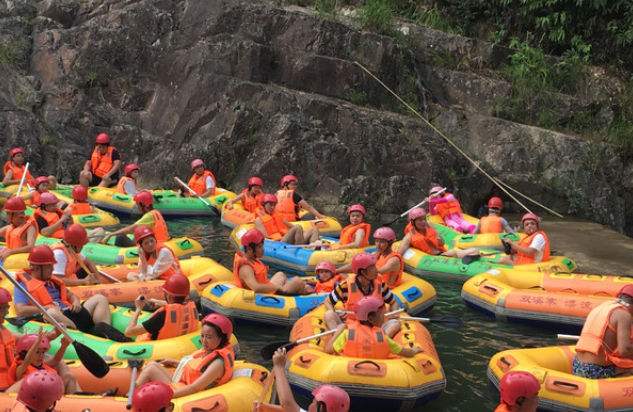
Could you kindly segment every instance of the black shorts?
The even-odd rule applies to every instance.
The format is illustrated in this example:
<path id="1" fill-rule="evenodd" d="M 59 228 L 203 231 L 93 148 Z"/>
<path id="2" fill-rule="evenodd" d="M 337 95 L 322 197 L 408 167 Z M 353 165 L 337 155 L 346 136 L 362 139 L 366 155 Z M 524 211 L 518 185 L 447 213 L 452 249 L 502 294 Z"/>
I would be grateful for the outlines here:
<path id="1" fill-rule="evenodd" d="M 102 178 L 97 176 L 94 173 L 92 176 L 92 179 L 90 183 L 90 186 L 97 186 L 102 182 Z M 112 178 L 112 182 L 111 183 L 108 187 L 115 187 L 118 183 L 118 177 L 114 178 Z"/>
<path id="2" fill-rule="evenodd" d="M 82 302 L 81 310 L 76 313 L 72 313 L 68 307 L 62 311 L 63 315 L 70 319 L 77 327 L 77 329 L 85 333 L 91 333 L 93 330 L 95 325 L 89 312 L 84 308 Z"/>

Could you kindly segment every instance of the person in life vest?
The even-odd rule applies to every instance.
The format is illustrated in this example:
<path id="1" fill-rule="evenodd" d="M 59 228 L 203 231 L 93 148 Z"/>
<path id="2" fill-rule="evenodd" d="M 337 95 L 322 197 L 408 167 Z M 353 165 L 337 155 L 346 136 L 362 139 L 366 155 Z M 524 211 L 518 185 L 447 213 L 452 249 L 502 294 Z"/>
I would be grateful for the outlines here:
<path id="1" fill-rule="evenodd" d="M 175 177 L 174 180 L 181 188 L 180 195 L 184 197 L 196 196 L 204 198 L 215 195 L 216 189 L 216 180 L 212 172 L 205 170 L 203 159 L 194 159 L 191 163 L 191 168 L 194 172 L 188 182 L 188 186 L 196 193 L 193 194 L 185 187 L 181 185 Z"/>
<path id="2" fill-rule="evenodd" d="M 376 266 L 377 260 L 373 253 L 359 253 L 352 258 L 352 269 L 354 273 L 337 285 L 324 302 L 326 310 L 324 317 L 328 329 L 333 329 L 343 322 L 350 322 L 355 320 L 354 316 L 348 316 L 346 311 L 352 311 L 356 302 L 364 296 L 375 296 L 382 299 L 383 303 L 389 305 L 390 312 L 399 308 L 398 302 L 391 290 L 378 273 Z M 389 337 L 393 337 L 400 329 L 399 319 L 389 319 L 381 326 Z M 336 311 L 335 306 L 339 302 L 343 305 L 343 311 Z"/>
<path id="3" fill-rule="evenodd" d="M 178 378 L 173 376 L 165 366 L 177 367 L 181 361 L 167 358 L 159 362 L 153 361 L 146 365 L 136 381 L 138 387 L 149 382 L 161 382 L 170 385 L 174 390 L 173 398 L 177 398 L 195 393 L 221 385 L 229 381 L 232 377 L 234 366 L 234 353 L 230 341 L 233 329 L 231 322 L 224 316 L 215 313 L 205 316 L 202 321 L 201 340 L 202 348 L 182 360 L 185 364 L 182 375 Z M 173 384 L 172 378 L 177 378 Z"/>
<path id="4" fill-rule="evenodd" d="M 244 189 L 238 196 L 229 200 L 226 207 L 230 210 L 233 208 L 233 203 L 240 202 L 245 210 L 251 213 L 256 213 L 256 211 L 262 207 L 261 202 L 264 195 L 263 192 L 263 181 L 260 177 L 253 176 L 248 181 L 248 188 Z"/>
<path id="5" fill-rule="evenodd" d="M 431 255 L 461 258 L 466 256 L 479 255 L 479 250 L 476 248 L 469 248 L 462 250 L 447 250 L 445 246 L 445 241 L 432 225 L 426 219 L 426 211 L 422 208 L 415 208 L 409 212 L 409 223 L 405 229 L 405 235 L 398 248 L 398 254 L 403 255 L 411 247 Z"/>
<path id="6" fill-rule="evenodd" d="M 392 250 L 392 246 L 396 239 L 395 231 L 388 227 L 381 227 L 376 230 L 373 235 L 377 251 L 375 255 L 377 259 L 376 267 L 386 284 L 391 288 L 397 287 L 401 284 L 404 265 L 402 257 L 398 252 Z"/>
<path id="7" fill-rule="evenodd" d="M 55 373 L 43 370 L 32 373 L 23 381 L 15 401 L 10 412 L 53 412 L 57 401 L 61 399 L 64 393 L 64 384 L 61 377 Z"/>
<path id="8" fill-rule="evenodd" d="M 614 300 L 603 303 L 592 310 L 587 317 L 576 346 L 576 354 L 572 366 L 572 371 L 575 375 L 591 379 L 600 379 L 633 374 L 633 331 L 631 327 L 633 308 L 633 285 L 625 285 L 619 292 L 618 297 Z"/>
<path id="9" fill-rule="evenodd" d="M 38 232 L 35 220 L 31 217 L 25 215 L 26 208 L 26 204 L 21 198 L 11 197 L 6 202 L 2 210 L 6 212 L 6 219 L 9 225 L 0 228 L 0 237 L 6 238 L 6 247 L 0 251 L 0 262 L 4 262 L 10 255 L 29 252 L 35 244 Z"/>
<path id="10" fill-rule="evenodd" d="M 315 218 L 323 219 L 325 216 L 319 212 L 312 206 L 305 201 L 300 195 L 295 192 L 298 184 L 298 178 L 292 175 L 284 175 L 281 180 L 281 188 L 276 193 L 278 200 L 277 212 L 283 217 L 283 219 L 289 222 L 301 220 L 311 220 Z M 302 208 L 309 212 L 300 218 L 299 213 Z"/>
<path id="11" fill-rule="evenodd" d="M 348 216 L 351 223 L 341 230 L 339 242 L 329 245 L 329 250 L 334 250 L 352 248 L 362 248 L 367 246 L 370 234 L 371 226 L 369 223 L 364 222 L 366 211 L 364 207 L 358 203 L 349 207 L 347 211 Z"/>
<path id="12" fill-rule="evenodd" d="M 444 188 L 438 186 L 431 188 L 429 196 L 425 199 L 429 204 L 429 213 L 432 215 L 439 214 L 442 218 L 447 226 L 464 233 L 472 233 L 476 226 L 464 219 L 462 215 L 461 205 L 451 193 L 445 192 Z"/>
<path id="13" fill-rule="evenodd" d="M 61 239 L 63 235 L 64 227 L 67 223 L 72 224 L 72 216 L 58 208 L 59 199 L 53 193 L 45 192 L 40 197 L 39 206 L 33 214 L 37 224 L 39 232 L 42 236 Z"/>
<path id="14" fill-rule="evenodd" d="M 510 256 L 505 256 L 499 259 L 497 263 L 501 264 L 512 265 L 529 264 L 549 261 L 550 255 L 550 247 L 548 239 L 544 231 L 539 229 L 539 223 L 540 219 L 534 213 L 527 213 L 522 218 L 521 223 L 527 236 L 519 241 L 515 242 L 507 238 L 502 239 L 503 243 L 510 246 L 511 250 Z"/>
<path id="15" fill-rule="evenodd" d="M 296 402 L 287 378 L 285 366 L 287 362 L 287 356 L 286 349 L 282 347 L 273 354 L 273 372 L 276 380 L 275 385 L 280 405 L 276 405 L 254 401 L 252 411 L 255 412 L 348 412 L 350 407 L 350 397 L 344 390 L 334 385 L 328 384 L 321 385 L 312 392 L 313 398 L 307 410 L 301 408 Z"/>
<path id="16" fill-rule="evenodd" d="M 137 193 L 133 199 L 136 202 L 137 210 L 143 216 L 133 224 L 120 229 L 114 232 L 108 234 L 102 238 L 101 243 L 107 243 L 111 237 L 115 237 L 117 246 L 127 247 L 135 245 L 135 242 L 127 237 L 127 234 L 133 233 L 137 227 L 142 225 L 147 226 L 152 229 L 158 242 L 167 242 L 170 238 L 166 223 L 162 215 L 159 211 L 154 209 L 154 201 L 152 193 L 144 190 Z"/>
<path id="17" fill-rule="evenodd" d="M 331 293 L 336 285 L 340 283 L 345 278 L 341 275 L 336 273 L 336 267 L 331 262 L 323 261 L 317 264 L 315 268 L 316 276 L 316 281 L 309 284 L 312 286 L 315 293 Z"/>
<path id="18" fill-rule="evenodd" d="M 312 288 L 306 285 L 302 279 L 298 276 L 288 279 L 284 273 L 280 271 L 275 273 L 269 281 L 268 276 L 268 272 L 269 268 L 260 260 L 264 253 L 264 236 L 258 229 L 254 228 L 244 233 L 241 238 L 241 243 L 244 248 L 244 252 L 236 252 L 234 259 L 233 273 L 236 286 L 251 290 L 257 293 L 273 293 L 292 296 L 305 294 L 311 292 Z"/>
<path id="19" fill-rule="evenodd" d="M 514 231 L 505 219 L 500 216 L 501 211 L 503 208 L 503 202 L 501 198 L 497 197 L 491 197 L 488 203 L 488 215 L 481 218 L 473 232 L 473 234 L 498 233 L 514 233 Z"/>
<path id="20" fill-rule="evenodd" d="M 100 322 L 110 325 L 111 316 L 107 298 L 99 293 L 82 303 L 76 295 L 67 289 L 63 281 L 56 277 L 52 276 L 54 266 L 56 262 L 53 251 L 47 245 L 37 245 L 31 249 L 28 258 L 30 269 L 25 269 L 21 272 L 16 274 L 16 278 L 22 285 L 47 311 L 49 315 L 68 328 L 78 329 L 86 333 L 91 333 L 95 325 Z M 27 316 L 41 313 L 37 307 L 32 305 L 26 296 L 18 290 L 14 290 L 15 311 L 18 316 Z"/>
<path id="21" fill-rule="evenodd" d="M 180 273 L 181 269 L 178 258 L 170 248 L 157 240 L 152 229 L 144 225 L 139 225 L 134 231 L 134 236 L 135 242 L 139 245 L 138 249 L 139 261 L 139 272 L 130 272 L 127 276 L 128 281 L 143 281 L 157 279 L 168 279 L 176 273 Z"/>
<path id="22" fill-rule="evenodd" d="M 132 163 L 125 166 L 124 171 L 125 175 L 119 179 L 116 188 L 116 193 L 125 194 L 133 196 L 139 192 L 139 189 L 137 185 L 137 181 L 139 173 L 139 167 L 136 163 Z"/>
<path id="23" fill-rule="evenodd" d="M 541 388 L 541 384 L 535 376 L 528 372 L 522 371 L 510 371 L 503 376 L 500 382 L 500 403 L 494 412 L 536 412 L 538 407 L 539 399 L 538 394 Z"/>
<path id="24" fill-rule="evenodd" d="M 40 205 L 40 196 L 45 193 L 49 192 L 50 181 L 49 177 L 45 176 L 39 176 L 34 180 L 34 184 L 31 191 L 28 191 L 28 193 L 20 196 L 22 199 L 30 205 L 36 207 Z M 60 207 L 64 202 L 59 202 Z M 27 192 L 26 190 L 22 193 Z"/>
<path id="25" fill-rule="evenodd" d="M 119 151 L 114 147 L 110 145 L 110 137 L 104 133 L 100 133 L 96 138 L 96 146 L 93 151 L 90 159 L 86 161 L 80 174 L 79 179 L 79 184 L 87 188 L 90 186 L 111 187 L 117 184 L 121 165 L 121 157 Z"/>
<path id="26" fill-rule="evenodd" d="M 12 185 L 20 183 L 24 174 L 26 168 L 25 165 L 25 155 L 23 149 L 17 147 L 12 149 L 11 149 L 9 154 L 10 160 L 4 164 L 3 169 L 4 177 L 1 183 L 6 186 Z M 30 186 L 35 187 L 34 180 L 29 170 L 27 170 L 24 182 Z"/>
<path id="27" fill-rule="evenodd" d="M 354 303 L 354 314 L 357 320 L 348 324 L 344 323 L 337 326 L 337 330 L 333 336 L 326 345 L 324 351 L 331 354 L 340 354 L 347 357 L 354 357 L 376 359 L 385 359 L 392 355 L 397 355 L 405 357 L 412 357 L 423 350 L 421 347 L 415 346 L 408 348 L 404 348 L 392 340 L 381 327 L 384 321 L 383 307 L 384 303 L 381 299 L 375 296 L 364 296 Z"/>
<path id="28" fill-rule="evenodd" d="M 256 211 L 255 226 L 266 238 L 290 244 L 296 245 L 311 244 L 317 242 L 319 238 L 319 232 L 316 227 L 312 227 L 305 231 L 300 225 L 292 225 L 280 214 L 275 211 L 278 200 L 276 196 L 271 194 L 265 194 L 262 198 L 262 208 Z"/>
<path id="29" fill-rule="evenodd" d="M 132 407 L 134 412 L 172 412 L 174 409 L 173 399 L 174 391 L 169 385 L 161 382 L 149 382 L 136 389 L 132 397 Z"/>
<path id="30" fill-rule="evenodd" d="M 77 224 L 73 224 L 68 226 L 63 235 L 62 241 L 51 245 L 56 263 L 53 268 L 53 275 L 63 280 L 64 284 L 68 286 L 93 285 L 101 283 L 99 273 L 96 265 L 81 252 L 83 248 L 88 242 L 88 236 L 85 228 Z M 77 258 L 81 259 L 84 266 L 88 269 L 89 273 L 84 270 Z"/>
<path id="31" fill-rule="evenodd" d="M 88 202 L 88 192 L 86 188 L 82 186 L 78 185 L 73 188 L 71 192 L 73 200 L 66 208 L 65 210 L 69 212 L 73 216 L 83 215 L 95 213 L 97 212 L 97 209 Z"/>
<path id="32" fill-rule="evenodd" d="M 9 378 L 12 382 L 12 386 L 6 391 L 9 393 L 14 393 L 19 391 L 21 384 L 20 380 L 24 379 L 31 374 L 42 370 L 46 370 L 54 373 L 58 373 L 55 366 L 63 362 L 63 356 L 67 347 L 71 342 L 65 337 L 62 338 L 60 347 L 57 351 L 54 356 L 47 356 L 47 353 L 51 346 L 49 340 L 45 337 L 46 333 L 40 328 L 39 333 L 35 334 L 28 334 L 21 337 L 16 346 L 16 356 L 14 359 L 9 372 Z M 79 387 L 75 376 L 67 369 L 64 375 L 60 374 L 64 383 L 64 393 L 69 394 L 77 392 Z"/>
<path id="33" fill-rule="evenodd" d="M 195 303 L 188 299 L 190 294 L 190 283 L 187 277 L 177 272 L 167 279 L 162 287 L 165 299 L 161 300 L 154 299 L 146 300 L 143 295 L 138 296 L 134 303 L 136 309 L 125 330 L 125 335 L 129 337 L 140 335 L 135 341 L 160 340 L 180 336 L 194 332 L 199 329 L 198 314 Z M 158 308 L 145 323 L 138 324 L 138 318 L 146 303 L 152 308 Z"/>

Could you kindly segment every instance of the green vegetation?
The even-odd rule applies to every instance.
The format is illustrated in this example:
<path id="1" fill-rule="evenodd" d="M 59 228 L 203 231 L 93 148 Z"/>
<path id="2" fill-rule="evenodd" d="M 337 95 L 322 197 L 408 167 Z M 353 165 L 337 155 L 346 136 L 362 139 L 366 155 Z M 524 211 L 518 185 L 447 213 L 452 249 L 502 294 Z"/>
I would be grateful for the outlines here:
<path id="1" fill-rule="evenodd" d="M 622 97 L 622 101 L 620 105 L 620 112 L 616 114 L 616 116 L 610 127 L 608 134 L 607 141 L 621 148 L 625 153 L 630 155 L 633 154 L 633 75 L 626 86 L 626 91 Z"/>
<path id="2" fill-rule="evenodd" d="M 360 23 L 362 28 L 363 29 L 386 35 L 392 34 L 393 30 L 393 25 L 395 16 L 388 2 L 381 0 L 368 0 L 366 4 L 360 9 L 359 14 Z"/>
<path id="3" fill-rule="evenodd" d="M 325 18 L 332 18 L 332 19 L 336 18 L 338 9 L 338 0 L 315 0 L 315 7 L 318 12 L 320 17 Z"/>
<path id="4" fill-rule="evenodd" d="M 352 103 L 356 105 L 364 105 L 367 101 L 367 95 L 365 92 L 356 90 L 355 88 L 350 88 L 347 93 L 347 99 Z"/>

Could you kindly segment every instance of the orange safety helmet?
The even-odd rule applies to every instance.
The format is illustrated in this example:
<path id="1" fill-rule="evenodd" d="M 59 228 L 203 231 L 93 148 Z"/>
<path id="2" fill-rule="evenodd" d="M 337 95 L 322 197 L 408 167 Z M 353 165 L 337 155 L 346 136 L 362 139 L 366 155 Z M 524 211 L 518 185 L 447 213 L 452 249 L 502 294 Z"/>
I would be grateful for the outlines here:
<path id="1" fill-rule="evenodd" d="M 11 149 L 9 154 L 10 156 L 10 158 L 12 158 L 16 155 L 19 154 L 23 154 L 24 156 L 24 152 L 22 148 L 17 147 L 12 149 Z"/>
<path id="2" fill-rule="evenodd" d="M 253 186 L 255 185 L 263 187 L 263 181 L 261 178 L 254 176 L 248 180 L 248 186 Z"/>
<path id="3" fill-rule="evenodd" d="M 88 192 L 86 188 L 84 186 L 78 185 L 72 189 L 72 196 L 74 200 L 81 201 L 87 200 L 88 196 Z"/>
<path id="4" fill-rule="evenodd" d="M 28 263 L 35 265 L 53 265 L 57 262 L 54 256 L 54 253 L 51 248 L 47 245 L 36 245 L 30 250 L 28 257 Z"/>
<path id="5" fill-rule="evenodd" d="M 18 197 L 10 197 L 6 202 L 3 208 L 3 210 L 7 212 L 8 213 L 18 213 L 25 212 L 26 208 L 26 205 L 23 199 Z"/>
<path id="6" fill-rule="evenodd" d="M 96 143 L 99 144 L 106 144 L 106 145 L 110 143 L 110 136 L 105 133 L 101 133 L 97 135 L 96 139 Z"/>
<path id="7" fill-rule="evenodd" d="M 503 207 L 503 202 L 501 198 L 495 196 L 490 198 L 487 206 L 490 208 L 495 208 L 502 209 Z"/>
<path id="8" fill-rule="evenodd" d="M 65 229 L 63 236 L 63 240 L 69 245 L 78 247 L 83 246 L 88 243 L 88 239 L 86 229 L 82 226 L 78 224 L 71 224 Z"/>
<path id="9" fill-rule="evenodd" d="M 141 191 L 140 191 L 134 195 L 133 199 L 135 203 L 140 204 L 143 206 L 153 206 L 154 202 L 153 195 L 150 191 L 145 190 Z"/>
<path id="10" fill-rule="evenodd" d="M 190 282 L 188 278 L 184 275 L 180 273 L 175 273 L 167 279 L 162 287 L 162 290 L 171 295 L 176 296 L 185 297 L 189 296 L 190 292 Z"/>
<path id="11" fill-rule="evenodd" d="M 298 178 L 296 176 L 292 175 L 286 175 L 282 177 L 281 182 L 281 186 L 284 187 L 288 184 L 294 181 L 294 182 L 298 182 Z"/>

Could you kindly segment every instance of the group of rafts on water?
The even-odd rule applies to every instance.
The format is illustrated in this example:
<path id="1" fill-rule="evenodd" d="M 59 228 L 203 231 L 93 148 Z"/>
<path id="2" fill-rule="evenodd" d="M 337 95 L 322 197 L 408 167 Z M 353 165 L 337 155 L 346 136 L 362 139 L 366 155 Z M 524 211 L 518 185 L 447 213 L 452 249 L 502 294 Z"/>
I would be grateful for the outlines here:
<path id="1" fill-rule="evenodd" d="M 411 315 L 418 315 L 435 305 L 436 289 L 421 277 L 465 281 L 462 294 L 467 305 L 502 320 L 526 323 L 578 332 L 590 310 L 608 299 L 613 299 L 629 278 L 575 274 L 576 264 L 567 257 L 550 255 L 549 243 L 538 258 L 516 256 L 510 245 L 527 241 L 525 233 L 502 233 L 508 222 L 497 216 L 503 205 L 499 198 L 491 198 L 492 219 L 478 220 L 462 213 L 458 201 L 442 188 L 433 188 L 427 201 L 431 214 L 419 206 L 405 213 L 410 218 L 403 241 L 395 241 L 395 233 L 388 227 L 373 232 L 376 240 L 386 240 L 403 264 L 398 272 L 384 275 L 401 308 Z M 402 313 L 391 316 L 400 319 L 400 330 L 393 339 L 404 348 L 421 348 L 413 357 L 359 358 L 331 355 L 324 350 L 332 334 L 326 325 L 324 303 L 336 282 L 328 282 L 315 293 L 292 296 L 258 292 L 236 286 L 233 272 L 203 256 L 201 244 L 191 238 L 172 239 L 165 243 L 180 260 L 182 272 L 189 278 L 191 299 L 199 300 L 204 312 L 224 314 L 235 322 L 291 327 L 287 371 L 292 388 L 307 395 L 322 383 L 332 382 L 349 392 L 353 410 L 407 410 L 438 397 L 446 387 L 445 375 L 428 330 L 421 324 L 427 322 L 459 327 L 458 318 L 412 318 Z M 359 204 L 349 208 L 350 225 L 343 229 L 335 218 L 296 220 L 275 216 L 276 196 L 266 195 L 251 182 L 240 196 L 220 188 L 211 198 L 179 197 L 176 191 L 154 191 L 154 207 L 166 216 L 197 216 L 220 215 L 223 223 L 233 229 L 229 238 L 237 250 L 242 250 L 242 237 L 255 227 L 266 232 L 262 262 L 286 272 L 308 277 L 310 285 L 320 285 L 317 269 L 349 267 L 354 257 L 362 253 L 377 253 L 376 247 L 368 244 L 371 228 L 365 221 L 365 209 Z M 571 375 L 573 346 L 507 351 L 492 358 L 487 374 L 496 387 L 503 374 L 511 370 L 528 370 L 541 381 L 541 407 L 551 410 L 612 411 L 633 408 L 633 401 L 617 393 L 632 382 L 628 379 L 588 380 Z M 165 341 L 115 342 L 71 330 L 71 335 L 108 359 L 110 370 L 105 379 L 96 379 L 83 369 L 72 346 L 65 351 L 71 369 L 80 377 L 82 390 L 98 392 L 102 386 L 118 386 L 118 395 L 126 393 L 130 372 L 126 360 L 139 359 L 181 358 L 200 348 L 199 331 Z M 129 304 L 141 293 L 148 299 L 162 297 L 164 280 L 126 282 L 126 274 L 137 267 L 138 249 L 91 242 L 85 245 L 81 253 L 100 265 L 104 284 L 69 287 L 82 300 L 97 294 L 105 295 L 111 304 Z M 249 410 L 253 400 L 270 398 L 270 386 L 265 386 L 268 370 L 248 362 L 237 362 L 233 380 L 220 387 L 176 400 L 176 410 L 192 410 L 213 398 L 228 410 Z M 133 197 L 97 186 L 87 190 L 91 204 L 118 214 L 132 215 L 135 205 Z M 65 406 L 94 404 L 90 410 L 122 410 L 126 399 L 114 397 L 104 404 L 101 397 L 66 397 L 61 402 Z M 88 228 L 118 224 L 116 216 L 93 207 L 84 217 L 75 216 L 74 222 Z M 318 231 L 318 240 L 298 246 L 284 242 L 288 228 L 282 222 L 287 219 L 305 232 Z M 15 317 L 8 327 L 22 334 L 53 327 L 34 320 Z M 123 331 L 133 313 L 121 307 L 112 307 L 112 326 Z M 4 261 L 4 268 L 16 271 L 29 266 L 25 255 L 13 255 Z M 58 198 L 70 202 L 72 186 L 55 191 Z M 53 244 L 60 239 L 38 237 L 36 244 Z M 11 402 L 10 396 L 0 394 L 0 408 Z M 15 192 L 15 186 L 4 187 L 4 200 Z M 11 291 L 14 285 L 6 279 L 1 285 Z M 233 335 L 232 342 L 238 355 L 240 349 Z M 329 273 L 339 281 L 347 275 Z M 539 220 L 529 213 L 523 220 Z M 337 307 L 337 311 L 349 311 L 350 307 Z M 319 270 L 319 274 L 327 278 L 327 270 Z M 60 345 L 52 342 L 52 352 Z M 141 321 L 150 315 L 144 312 Z"/>

